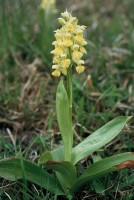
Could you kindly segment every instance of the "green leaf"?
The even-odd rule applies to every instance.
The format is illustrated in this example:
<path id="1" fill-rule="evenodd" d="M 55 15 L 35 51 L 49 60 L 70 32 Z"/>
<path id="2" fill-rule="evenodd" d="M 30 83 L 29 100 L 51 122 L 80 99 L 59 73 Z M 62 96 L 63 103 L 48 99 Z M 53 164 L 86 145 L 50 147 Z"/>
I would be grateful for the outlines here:
<path id="1" fill-rule="evenodd" d="M 63 80 L 61 80 L 57 88 L 56 99 L 56 107 L 58 123 L 59 127 L 62 137 L 64 148 L 65 155 L 65 159 L 66 161 L 70 161 L 71 160 L 72 144 L 72 130 L 71 121 L 69 113 L 69 101 L 66 90 L 63 83 Z"/>
<path id="2" fill-rule="evenodd" d="M 58 178 L 56 178 L 43 170 L 42 168 L 35 164 L 28 161 L 17 158 L 7 158 L 9 159 L 0 160 L 0 177 L 13 181 L 15 181 L 19 179 L 24 178 L 46 189 L 55 194 L 60 195 L 64 195 L 64 193 L 57 179 Z M 23 162 L 23 167 L 22 165 Z"/>
<path id="3" fill-rule="evenodd" d="M 76 181 L 77 177 L 76 169 L 75 168 L 71 163 L 67 161 L 61 162 L 52 162 L 54 161 L 50 162 L 52 161 L 48 162 L 45 166 L 49 169 L 52 169 L 56 171 L 57 172 L 57 176 L 61 185 L 65 192 L 66 194 L 67 192 Z"/>
<path id="4" fill-rule="evenodd" d="M 64 161 L 64 147 L 63 146 L 59 146 L 59 147 L 51 151 L 47 151 L 42 154 L 39 159 L 38 162 L 40 165 L 45 164 L 49 161 L 53 161 L 58 162 Z"/>
<path id="5" fill-rule="evenodd" d="M 38 161 L 39 164 L 41 165 L 47 163 L 48 161 L 52 161 L 52 159 L 53 161 L 52 156 L 50 151 L 47 151 L 43 153 L 40 157 Z"/>
<path id="6" fill-rule="evenodd" d="M 126 153 L 118 154 L 101 160 L 90 166 L 88 168 L 78 179 L 77 181 L 72 187 L 70 191 L 70 193 L 74 193 L 74 192 L 78 191 L 78 189 L 89 182 L 93 181 L 103 176 L 107 173 L 114 171 L 116 171 L 120 169 L 123 169 L 127 167 L 134 167 L 134 153 L 128 152 Z"/>
<path id="7" fill-rule="evenodd" d="M 103 146 L 115 138 L 119 133 L 122 129 L 126 123 L 127 121 L 131 119 L 131 117 L 122 116 L 114 119 L 96 131 L 89 136 L 80 143 L 75 147 L 73 148 L 72 157 L 72 163 L 75 164 L 80 160 L 91 154 L 96 151 Z"/>
<path id="8" fill-rule="evenodd" d="M 64 159 L 64 147 L 62 146 L 59 147 L 51 151 L 52 160 L 57 162 L 64 161 L 65 157 Z"/>
<path id="9" fill-rule="evenodd" d="M 76 170 L 74 166 L 69 162 L 64 162 L 64 150 L 63 146 L 60 147 L 52 151 L 48 152 L 48 151 L 43 153 L 40 158 L 38 162 L 38 163 L 42 165 L 43 163 L 48 169 L 52 169 L 56 171 L 56 174 L 59 181 L 64 191 L 67 193 L 68 188 L 70 188 L 72 184 L 76 181 Z"/>

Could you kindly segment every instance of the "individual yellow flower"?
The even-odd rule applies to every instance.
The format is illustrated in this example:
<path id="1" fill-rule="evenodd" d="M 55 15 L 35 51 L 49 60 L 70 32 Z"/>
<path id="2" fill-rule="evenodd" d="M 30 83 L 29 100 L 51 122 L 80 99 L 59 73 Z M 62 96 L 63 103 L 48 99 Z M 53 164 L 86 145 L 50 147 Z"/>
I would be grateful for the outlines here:
<path id="1" fill-rule="evenodd" d="M 81 53 L 85 54 L 86 53 L 87 53 L 86 49 L 82 46 L 80 48 Z"/>
<path id="2" fill-rule="evenodd" d="M 63 45 L 66 45 L 64 46 L 69 47 L 73 45 L 73 43 L 71 39 L 65 38 L 64 43 L 63 41 Z"/>
<path id="3" fill-rule="evenodd" d="M 66 26 L 66 30 L 69 32 L 72 32 L 74 28 L 72 24 L 70 23 L 69 22 Z"/>
<path id="4" fill-rule="evenodd" d="M 83 46 L 87 45 L 87 43 L 84 39 L 82 42 L 81 40 L 81 45 Z"/>
<path id="5" fill-rule="evenodd" d="M 58 77 L 62 74 L 61 73 L 59 70 L 54 70 L 52 73 L 53 76 Z"/>
<path id="6" fill-rule="evenodd" d="M 60 38 L 59 40 L 53 42 L 52 44 L 56 47 L 56 46 L 59 47 L 57 46 L 62 46 L 63 42 Z"/>
<path id="7" fill-rule="evenodd" d="M 81 65 L 79 65 L 76 67 L 76 71 L 79 73 L 82 73 L 84 71 L 85 67 Z"/>
<path id="8" fill-rule="evenodd" d="M 80 60 L 82 56 L 82 53 L 77 50 L 72 53 L 72 57 L 74 62 Z"/>
<path id="9" fill-rule="evenodd" d="M 63 59 L 61 62 L 61 66 L 64 68 L 68 68 L 71 62 L 70 59 Z"/>
<path id="10" fill-rule="evenodd" d="M 53 63 L 58 63 L 59 61 L 59 56 L 54 56 L 53 61 Z"/>
<path id="11" fill-rule="evenodd" d="M 67 69 L 63 69 L 61 70 L 62 74 L 64 74 L 66 77 L 67 73 Z"/>
<path id="12" fill-rule="evenodd" d="M 56 35 L 54 35 L 57 41 L 61 41 L 61 38 L 62 36 L 59 29 L 58 29 L 55 34 Z"/>
<path id="13" fill-rule="evenodd" d="M 64 46 L 69 47 L 73 45 L 73 40 L 72 42 L 71 33 L 70 35 L 69 33 L 65 35 L 63 39 L 63 45 L 66 45 Z"/>
<path id="14" fill-rule="evenodd" d="M 52 53 L 57 56 L 62 54 L 63 53 L 63 49 L 60 47 L 56 47 L 58 48 L 54 48 L 56 49 L 51 52 Z"/>
<path id="15" fill-rule="evenodd" d="M 82 33 L 78 33 L 75 37 L 75 40 L 80 43 L 83 42 L 83 37 Z"/>

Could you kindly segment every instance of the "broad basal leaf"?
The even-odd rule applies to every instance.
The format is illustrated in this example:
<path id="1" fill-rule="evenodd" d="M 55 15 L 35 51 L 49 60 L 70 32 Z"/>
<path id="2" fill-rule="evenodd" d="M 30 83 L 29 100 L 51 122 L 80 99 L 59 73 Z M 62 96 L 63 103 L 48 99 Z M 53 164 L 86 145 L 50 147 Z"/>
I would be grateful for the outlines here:
<path id="1" fill-rule="evenodd" d="M 117 136 L 124 126 L 129 119 L 131 119 L 131 117 L 122 116 L 114 119 L 96 131 L 89 136 L 80 143 L 75 147 L 73 148 L 72 157 L 72 163 L 75 164 L 80 160 L 86 157 L 96 151 L 103 146 L 112 140 Z"/>
<path id="2" fill-rule="evenodd" d="M 37 165 L 25 160 L 22 160 L 18 158 L 10 158 L 8 159 L 0 160 L 0 177 L 13 181 L 15 181 L 18 179 L 24 178 L 42 187 L 55 194 L 60 195 L 64 195 L 64 193 L 57 179 L 58 178 L 56 178 L 43 170 L 42 168 Z M 23 163 L 23 167 L 22 165 Z"/>
<path id="3" fill-rule="evenodd" d="M 53 169 L 56 173 L 58 179 L 61 184 L 62 187 L 67 194 L 68 187 L 69 189 L 76 180 L 76 170 L 74 166 L 69 162 L 65 162 L 64 159 L 64 150 L 63 146 L 60 147 L 52 151 L 48 151 L 43 153 L 40 158 L 38 162 L 39 164 L 43 165 L 49 169 Z"/>
<path id="4" fill-rule="evenodd" d="M 119 170 L 119 169 L 123 169 L 129 167 L 133 167 L 134 169 L 134 153 L 128 152 L 129 153 L 124 153 L 113 156 L 103 159 L 88 167 L 88 169 L 79 177 L 77 181 L 72 187 L 70 191 L 72 193 L 76 192 L 78 189 L 89 182 L 94 181 L 94 180 L 99 178 L 105 175 L 106 173 Z"/>

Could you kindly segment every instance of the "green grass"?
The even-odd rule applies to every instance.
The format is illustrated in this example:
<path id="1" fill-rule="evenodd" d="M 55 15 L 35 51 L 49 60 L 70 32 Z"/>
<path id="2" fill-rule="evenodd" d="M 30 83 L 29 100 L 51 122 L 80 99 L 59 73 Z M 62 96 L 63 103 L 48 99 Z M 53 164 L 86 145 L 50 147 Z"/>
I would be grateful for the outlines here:
<path id="1" fill-rule="evenodd" d="M 110 120 L 117 116 L 124 115 L 132 115 L 134 111 L 134 71 L 133 56 L 134 48 L 133 25 L 133 0 L 123 1 L 119 0 L 118 2 L 115 0 L 108 3 L 104 1 L 93 0 L 89 2 L 85 0 L 83 5 L 80 0 L 77 6 L 73 0 L 67 3 L 61 3 L 57 0 L 57 13 L 44 13 L 40 11 L 38 1 L 29 1 L 31 0 L 19 1 L 15 0 L 10 2 L 7 0 L 1 1 L 0 8 L 0 108 L 0 159 L 13 156 L 23 156 L 28 159 L 37 161 L 40 154 L 46 148 L 53 148 L 62 142 L 59 133 L 57 125 L 55 110 L 55 91 L 58 80 L 52 78 L 50 74 L 52 58 L 50 51 L 52 50 L 53 30 L 58 27 L 56 19 L 64 9 L 72 10 L 73 15 L 78 17 L 79 23 L 87 26 L 85 36 L 88 41 L 86 60 L 86 70 L 84 74 L 80 76 L 74 76 L 73 85 L 73 95 L 74 101 L 73 116 L 73 120 L 75 128 L 75 143 L 77 143 L 106 123 Z M 134 198 L 134 181 L 133 170 L 129 169 L 121 172 L 108 175 L 96 183 L 83 188 L 77 195 L 75 199 L 117 199 L 130 200 Z M 0 192 L 0 200 L 5 199 L 24 199 L 60 199 L 39 187 L 28 182 L 21 181 L 12 183 L 5 180 L 1 179 Z M 133 120 L 132 120 L 116 140 L 96 153 L 103 157 L 126 151 L 134 151 Z M 78 166 L 81 172 L 91 160 L 89 157 L 84 163 Z M 11 130 L 11 135 L 7 132 L 7 128 Z M 14 144 L 11 139 L 13 136 Z M 36 68 L 36 73 L 33 72 Z"/>

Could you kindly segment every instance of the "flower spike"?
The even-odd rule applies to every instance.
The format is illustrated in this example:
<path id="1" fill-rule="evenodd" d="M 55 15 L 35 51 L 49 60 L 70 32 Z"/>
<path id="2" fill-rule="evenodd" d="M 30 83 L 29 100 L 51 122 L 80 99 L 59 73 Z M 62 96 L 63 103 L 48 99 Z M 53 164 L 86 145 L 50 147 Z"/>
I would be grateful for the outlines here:
<path id="1" fill-rule="evenodd" d="M 77 18 L 72 16 L 68 11 L 63 12 L 65 13 L 61 13 L 61 18 L 58 19 L 59 23 L 63 26 L 55 31 L 54 30 L 56 39 L 57 40 L 52 43 L 53 44 L 55 48 L 54 49 L 51 53 L 54 55 L 53 60 L 54 65 L 51 68 L 55 70 L 52 73 L 53 76 L 58 77 L 62 74 L 66 76 L 67 75 L 67 71 L 69 67 L 75 66 L 75 69 L 77 73 L 81 73 L 84 71 L 85 67 L 83 66 L 84 62 L 82 59 L 83 54 L 87 53 L 86 52 L 86 50 L 84 47 L 87 43 L 83 37 L 83 31 L 85 30 L 85 26 L 81 26 L 77 24 L 78 22 Z"/>

